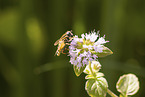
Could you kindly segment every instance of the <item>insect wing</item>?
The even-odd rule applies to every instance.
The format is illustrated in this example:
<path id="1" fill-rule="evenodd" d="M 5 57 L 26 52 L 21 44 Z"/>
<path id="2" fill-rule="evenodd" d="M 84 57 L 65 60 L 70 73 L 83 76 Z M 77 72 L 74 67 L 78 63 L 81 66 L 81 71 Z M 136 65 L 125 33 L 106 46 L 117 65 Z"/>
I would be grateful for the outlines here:
<path id="1" fill-rule="evenodd" d="M 60 41 L 64 39 L 67 34 L 66 33 L 62 35 L 60 39 L 59 39 L 54 43 L 55 47 L 59 42 Z"/>
<path id="2" fill-rule="evenodd" d="M 60 52 L 61 53 L 65 50 L 66 46 L 67 44 L 68 46 L 68 42 L 72 41 L 73 37 L 72 31 L 68 31 L 62 35 L 60 39 L 57 40 L 54 44 L 55 46 L 58 45 L 57 52 L 56 50 L 55 55 L 60 56 Z"/>

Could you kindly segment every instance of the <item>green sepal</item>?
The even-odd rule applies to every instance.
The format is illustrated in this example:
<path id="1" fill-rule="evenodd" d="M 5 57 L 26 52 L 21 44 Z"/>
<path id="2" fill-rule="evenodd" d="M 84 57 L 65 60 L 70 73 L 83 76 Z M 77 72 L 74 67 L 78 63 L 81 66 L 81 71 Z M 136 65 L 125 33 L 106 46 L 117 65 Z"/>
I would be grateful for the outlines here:
<path id="1" fill-rule="evenodd" d="M 124 96 L 122 97 L 127 97 L 127 95 L 134 95 L 136 92 L 137 94 L 137 92 L 139 89 L 139 82 L 137 77 L 133 74 L 128 74 L 121 76 L 118 81 L 116 85 L 117 91 L 118 91 Z"/>
<path id="2" fill-rule="evenodd" d="M 84 71 L 84 70 L 86 66 L 78 67 L 74 65 L 73 64 L 74 71 L 77 77 L 78 76 Z"/>
<path id="3" fill-rule="evenodd" d="M 85 85 L 85 89 L 89 95 L 89 96 L 94 97 L 105 97 L 107 92 L 108 86 L 108 84 L 105 78 L 103 77 L 99 77 L 101 78 L 91 79 L 87 80 L 86 84 Z"/>
<path id="4" fill-rule="evenodd" d="M 104 46 L 103 47 L 103 52 L 99 53 L 97 53 L 95 54 L 99 57 L 103 57 L 113 54 L 113 52 L 108 48 Z"/>

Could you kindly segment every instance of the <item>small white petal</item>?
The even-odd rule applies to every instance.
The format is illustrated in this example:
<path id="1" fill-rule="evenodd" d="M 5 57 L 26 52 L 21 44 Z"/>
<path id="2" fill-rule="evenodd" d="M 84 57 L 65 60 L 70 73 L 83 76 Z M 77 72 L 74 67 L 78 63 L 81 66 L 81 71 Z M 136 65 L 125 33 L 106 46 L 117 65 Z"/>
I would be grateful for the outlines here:
<path id="1" fill-rule="evenodd" d="M 69 62 L 72 64 L 74 64 L 75 59 L 71 57 Z"/>
<path id="2" fill-rule="evenodd" d="M 81 36 L 84 40 L 85 36 L 84 33 L 83 35 L 82 33 Z"/>
<path id="3" fill-rule="evenodd" d="M 105 40 L 102 36 L 101 39 L 100 37 L 96 43 L 95 41 L 95 45 L 98 45 L 103 44 L 108 42 L 110 41 L 105 41 Z"/>
<path id="4" fill-rule="evenodd" d="M 93 61 L 93 60 L 90 56 L 89 61 Z"/>
<path id="5" fill-rule="evenodd" d="M 84 46 L 83 44 L 83 48 L 87 48 L 89 47 L 85 44 Z"/>
<path id="6" fill-rule="evenodd" d="M 89 33 L 88 35 L 86 32 L 86 38 L 85 36 L 86 40 L 90 40 L 91 37 Z"/>
<path id="7" fill-rule="evenodd" d="M 90 54 L 92 54 L 89 50 L 87 53 L 87 57 L 89 58 L 93 56 Z"/>
<path id="8" fill-rule="evenodd" d="M 82 62 L 83 64 L 83 66 L 88 65 L 88 61 L 85 57 Z"/>
<path id="9" fill-rule="evenodd" d="M 95 45 L 94 48 L 95 51 L 100 53 L 103 52 L 103 48 L 104 50 L 103 45 Z"/>
<path id="10" fill-rule="evenodd" d="M 72 44 L 70 47 L 69 45 L 69 50 L 75 50 L 76 49 Z"/>
<path id="11" fill-rule="evenodd" d="M 77 60 L 80 64 L 82 58 L 79 56 L 78 55 Z"/>
<path id="12" fill-rule="evenodd" d="M 83 38 L 80 38 L 79 41 L 81 44 L 83 42 Z"/>
<path id="13" fill-rule="evenodd" d="M 74 65 L 77 65 L 78 63 L 75 59 L 74 61 Z"/>
<path id="14" fill-rule="evenodd" d="M 91 42 L 95 42 L 98 37 L 99 36 L 95 34 L 97 33 L 92 33 L 91 36 L 90 40 Z"/>
<path id="15" fill-rule="evenodd" d="M 78 63 L 77 67 L 82 67 L 82 63 Z"/>
<path id="16" fill-rule="evenodd" d="M 93 53 L 93 57 L 94 59 L 98 58 L 98 56 L 94 54 Z"/>
<path id="17" fill-rule="evenodd" d="M 91 50 L 92 50 L 93 45 L 92 47 L 92 45 L 88 45 L 88 49 Z"/>
<path id="18" fill-rule="evenodd" d="M 69 44 L 73 45 L 76 45 L 77 44 L 75 40 L 71 40 L 73 41 Z"/>
<path id="19" fill-rule="evenodd" d="M 88 53 L 85 51 L 81 54 L 83 57 L 87 56 Z"/>

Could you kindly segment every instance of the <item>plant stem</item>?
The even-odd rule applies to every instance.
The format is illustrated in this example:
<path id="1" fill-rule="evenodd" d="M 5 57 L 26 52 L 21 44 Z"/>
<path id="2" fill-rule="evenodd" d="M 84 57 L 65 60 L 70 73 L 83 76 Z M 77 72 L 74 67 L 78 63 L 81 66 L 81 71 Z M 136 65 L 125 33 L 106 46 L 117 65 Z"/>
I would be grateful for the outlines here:
<path id="1" fill-rule="evenodd" d="M 119 97 L 111 91 L 112 90 L 107 89 L 108 94 L 112 96 L 113 97 Z"/>
<path id="2" fill-rule="evenodd" d="M 94 77 L 95 78 L 96 77 L 94 73 L 93 72 L 91 65 L 91 61 L 89 61 L 89 68 L 91 73 Z"/>

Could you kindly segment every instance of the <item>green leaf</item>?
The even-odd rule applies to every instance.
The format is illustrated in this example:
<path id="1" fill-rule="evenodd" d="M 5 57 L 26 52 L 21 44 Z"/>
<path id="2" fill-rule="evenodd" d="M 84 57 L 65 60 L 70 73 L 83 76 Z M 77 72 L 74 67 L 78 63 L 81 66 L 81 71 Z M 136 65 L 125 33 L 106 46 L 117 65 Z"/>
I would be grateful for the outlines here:
<path id="1" fill-rule="evenodd" d="M 103 77 L 105 75 L 103 73 L 99 72 L 96 74 L 97 79 L 99 77 Z"/>
<path id="2" fill-rule="evenodd" d="M 90 96 L 93 97 L 102 97 L 106 96 L 108 85 L 108 84 L 105 78 L 101 77 L 100 78 L 94 79 L 90 79 L 86 82 L 85 89 Z"/>
<path id="3" fill-rule="evenodd" d="M 133 74 L 126 74 L 128 75 L 124 75 L 120 77 L 116 85 L 117 90 L 123 95 L 125 96 L 126 95 L 134 95 L 136 92 L 137 94 L 137 92 L 139 89 L 139 82 L 137 77 Z"/>
<path id="4" fill-rule="evenodd" d="M 95 79 L 101 77 L 105 76 L 104 75 L 103 73 L 99 72 L 94 75 L 96 76 L 89 74 L 90 75 L 86 75 L 85 79 Z"/>
<path id="5" fill-rule="evenodd" d="M 85 70 L 84 70 L 84 73 L 86 73 L 86 74 L 92 74 L 92 73 L 95 73 L 96 74 L 101 69 L 101 64 L 99 63 L 99 61 L 93 61 L 89 63 L 89 65 L 86 66 Z M 91 68 L 90 67 L 89 65 L 91 65 Z M 90 70 L 91 69 L 91 70 Z M 91 72 L 92 71 L 92 72 Z"/>
<path id="6" fill-rule="evenodd" d="M 95 79 L 97 77 L 93 77 L 95 76 L 88 74 L 90 75 L 86 75 L 85 79 Z"/>
<path id="7" fill-rule="evenodd" d="M 86 66 L 84 66 L 80 67 L 80 68 L 74 65 L 73 64 L 74 71 L 77 77 L 78 76 L 84 71 L 84 70 Z"/>
<path id="8" fill-rule="evenodd" d="M 98 57 L 103 57 L 113 54 L 113 52 L 108 48 L 104 46 L 102 47 L 104 48 L 102 53 L 96 53 Z"/>

